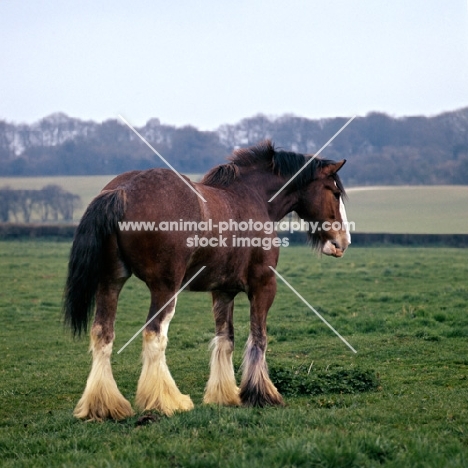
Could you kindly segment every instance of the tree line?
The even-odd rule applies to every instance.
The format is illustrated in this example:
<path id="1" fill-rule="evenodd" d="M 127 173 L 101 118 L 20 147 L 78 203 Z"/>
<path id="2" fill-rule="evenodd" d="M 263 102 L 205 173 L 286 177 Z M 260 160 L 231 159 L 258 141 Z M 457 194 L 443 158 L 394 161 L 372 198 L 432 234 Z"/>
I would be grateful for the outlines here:
<path id="1" fill-rule="evenodd" d="M 39 190 L 18 190 L 7 187 L 0 188 L 0 222 L 19 222 L 30 223 L 33 219 L 37 219 L 43 222 L 64 220 L 65 221 L 72 221 L 74 210 L 81 206 L 81 199 L 79 196 L 66 191 L 61 187 L 57 185 L 48 185 Z"/>
<path id="2" fill-rule="evenodd" d="M 395 118 L 382 113 L 371 113 L 364 117 L 358 117 L 321 153 L 321 157 L 332 159 L 347 159 L 348 163 L 342 173 L 346 185 L 439 184 L 468 184 L 468 107 L 430 117 L 420 116 Z M 115 119 L 99 123 L 71 118 L 63 114 L 54 114 L 30 125 L 17 125 L 0 120 L 0 175 L 8 176 L 57 175 L 92 175 L 117 174 L 130 170 L 164 166 L 160 159 L 123 123 Z M 279 148 L 304 153 L 314 153 L 341 128 L 348 118 L 309 119 L 292 115 L 277 117 L 258 115 L 231 125 L 223 125 L 213 131 L 201 131 L 192 126 L 178 127 L 163 124 L 157 119 L 152 119 L 136 130 L 179 171 L 185 173 L 203 173 L 215 165 L 225 162 L 226 157 L 237 147 L 253 145 L 267 138 L 272 139 Z"/>

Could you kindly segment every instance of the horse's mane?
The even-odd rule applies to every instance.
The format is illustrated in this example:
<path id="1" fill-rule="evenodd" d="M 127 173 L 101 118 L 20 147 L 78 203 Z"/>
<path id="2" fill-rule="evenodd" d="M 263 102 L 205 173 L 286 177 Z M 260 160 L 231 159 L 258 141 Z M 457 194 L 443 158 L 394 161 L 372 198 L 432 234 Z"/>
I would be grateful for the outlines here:
<path id="1" fill-rule="evenodd" d="M 318 170 L 330 164 L 334 164 L 334 161 L 317 158 L 312 157 L 314 156 L 280 150 L 276 150 L 273 143 L 268 139 L 256 145 L 246 148 L 237 149 L 228 157 L 229 163 L 223 164 L 215 167 L 206 174 L 201 181 L 203 184 L 215 187 L 228 187 L 239 177 L 241 168 L 250 167 L 256 167 L 284 177 L 291 177 L 305 165 L 309 159 L 314 159 L 307 166 L 295 179 L 291 184 L 291 188 L 300 189 L 312 181 L 315 177 Z M 340 191 L 345 194 L 344 188 L 338 175 L 334 173 L 333 177 Z"/>

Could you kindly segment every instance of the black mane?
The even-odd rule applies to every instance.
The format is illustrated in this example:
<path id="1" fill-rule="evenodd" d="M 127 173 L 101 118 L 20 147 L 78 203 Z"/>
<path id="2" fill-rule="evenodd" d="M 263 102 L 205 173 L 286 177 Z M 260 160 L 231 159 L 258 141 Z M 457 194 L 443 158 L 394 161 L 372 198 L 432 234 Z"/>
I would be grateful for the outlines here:
<path id="1" fill-rule="evenodd" d="M 232 155 L 228 157 L 229 163 L 223 164 L 215 167 L 208 172 L 203 178 L 201 183 L 215 187 L 227 187 L 240 176 L 240 168 L 251 167 L 256 167 L 286 178 L 294 175 L 306 164 L 308 160 L 313 159 L 307 166 L 294 180 L 290 185 L 292 189 L 301 189 L 313 180 L 318 170 L 330 164 L 334 164 L 334 161 L 322 159 L 308 155 L 280 150 L 276 150 L 273 143 L 268 139 L 256 145 L 246 148 L 236 149 Z M 344 188 L 338 175 L 334 174 L 333 176 L 336 183 L 343 195 L 345 194 Z"/>

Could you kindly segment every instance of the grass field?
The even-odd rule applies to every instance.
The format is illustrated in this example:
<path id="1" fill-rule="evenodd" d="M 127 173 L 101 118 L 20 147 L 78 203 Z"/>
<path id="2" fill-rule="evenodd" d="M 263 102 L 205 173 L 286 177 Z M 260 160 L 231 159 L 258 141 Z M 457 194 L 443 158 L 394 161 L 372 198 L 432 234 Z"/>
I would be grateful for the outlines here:
<path id="1" fill-rule="evenodd" d="M 356 232 L 422 233 L 437 234 L 459 234 L 468 233 L 468 186 L 418 186 L 406 187 L 392 186 L 390 187 L 365 187 L 348 189 L 349 199 L 346 204 L 349 221 L 355 221 Z M 0 177 L 0 187 L 9 186 L 14 189 L 39 189 L 49 184 L 56 184 L 73 193 L 80 195 L 83 203 L 81 208 L 76 210 L 73 218 L 78 221 L 87 205 L 114 176 L 65 176 L 63 177 L 38 177 L 26 178 Z M 193 180 L 198 180 L 201 175 L 192 175 Z"/>
<path id="2" fill-rule="evenodd" d="M 270 312 L 268 362 L 275 375 L 289 375 L 290 380 L 349 374 L 350 385 L 361 370 L 376 377 L 377 389 L 353 387 L 355 393 L 339 393 L 332 385 L 308 395 L 293 391 L 284 393 L 286 408 L 249 409 L 201 405 L 204 386 L 208 377 L 209 344 L 214 330 L 208 294 L 182 292 L 169 335 L 168 364 L 181 390 L 192 395 L 196 410 L 169 418 L 153 414 L 151 424 L 139 425 L 140 414 L 123 422 L 85 423 L 75 420 L 71 413 L 84 388 L 90 365 L 87 340 L 73 341 L 61 323 L 60 308 L 69 244 L 44 241 L 6 242 L 0 242 L 0 354 L 0 466 L 5 467 L 142 467 L 146 466 L 177 467 L 464 467 L 468 466 L 468 313 L 468 258 L 466 250 L 408 248 L 366 249 L 350 248 L 343 259 L 317 258 L 304 247 L 284 248 L 278 270 L 358 351 L 355 356 L 284 284 L 279 284 L 277 297 Z M 145 285 L 131 278 L 122 292 L 117 318 L 115 350 L 119 350 L 143 323 L 150 303 Z M 133 402 L 140 369 L 140 337 L 113 359 L 114 375 L 123 394 Z M 236 302 L 235 322 L 236 336 L 235 366 L 238 370 L 248 332 L 248 303 L 241 295 Z"/>
<path id="3" fill-rule="evenodd" d="M 461 234 L 468 233 L 468 186 L 410 186 L 396 187 L 372 187 L 352 188 L 348 190 L 349 199 L 347 203 L 347 209 L 348 219 L 356 221 L 356 232 L 374 232 L 407 233 Z"/>
<path id="4" fill-rule="evenodd" d="M 82 201 L 82 207 L 75 212 L 74 219 L 79 220 L 86 207 L 90 202 L 114 176 L 51 176 L 45 177 L 0 177 L 0 187 L 9 187 L 18 190 L 22 189 L 37 190 L 42 188 L 47 185 L 58 185 L 62 187 L 66 190 L 81 197 Z"/>

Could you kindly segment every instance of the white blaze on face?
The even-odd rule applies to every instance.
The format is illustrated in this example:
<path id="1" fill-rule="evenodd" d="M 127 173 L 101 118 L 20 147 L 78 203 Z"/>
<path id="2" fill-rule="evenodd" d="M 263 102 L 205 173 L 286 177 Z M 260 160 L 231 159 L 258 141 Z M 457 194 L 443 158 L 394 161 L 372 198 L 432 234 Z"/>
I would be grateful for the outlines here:
<path id="1" fill-rule="evenodd" d="M 346 213 L 345 207 L 341 197 L 340 198 L 340 213 L 342 220 L 342 227 L 344 227 L 346 231 L 346 235 L 348 243 L 351 244 L 351 237 L 349 229 L 349 226 Z"/>

